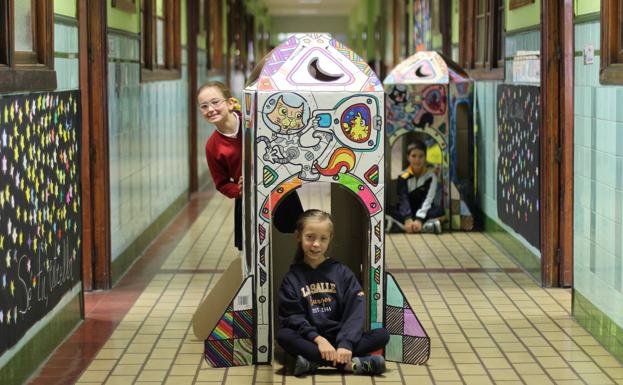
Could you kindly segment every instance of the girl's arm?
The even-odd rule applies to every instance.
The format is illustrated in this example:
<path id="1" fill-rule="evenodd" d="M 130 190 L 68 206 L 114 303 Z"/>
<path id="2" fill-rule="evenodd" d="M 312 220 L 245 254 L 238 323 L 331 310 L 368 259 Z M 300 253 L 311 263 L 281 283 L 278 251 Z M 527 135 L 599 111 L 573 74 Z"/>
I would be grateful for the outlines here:
<path id="1" fill-rule="evenodd" d="M 421 207 L 417 211 L 415 216 L 424 222 L 428 211 L 431 207 L 435 197 L 437 188 L 437 184 L 438 184 L 436 175 L 431 171 L 428 172 L 431 174 L 431 182 L 425 199 Z"/>
<path id="2" fill-rule="evenodd" d="M 305 339 L 312 341 L 319 335 L 316 328 L 307 319 L 306 309 L 302 303 L 303 299 L 299 299 L 296 288 L 292 284 L 286 275 L 283 280 L 282 284 L 279 291 L 279 318 L 281 327 L 289 328 L 298 332 Z"/>
<path id="3" fill-rule="evenodd" d="M 342 266 L 343 270 L 344 282 L 346 288 L 343 300 L 345 301 L 343 308 L 341 326 L 336 338 L 336 348 L 343 348 L 352 351 L 354 345 L 361 337 L 363 329 L 365 313 L 365 302 L 364 293 L 357 279 L 351 270 L 347 266 Z"/>
<path id="4" fill-rule="evenodd" d="M 206 157 L 210 172 L 214 182 L 216 189 L 224 195 L 230 198 L 237 198 L 241 197 L 241 187 L 237 181 L 231 181 L 229 176 L 228 176 L 226 168 L 218 162 L 216 158 L 213 157 L 211 151 L 206 150 Z"/>

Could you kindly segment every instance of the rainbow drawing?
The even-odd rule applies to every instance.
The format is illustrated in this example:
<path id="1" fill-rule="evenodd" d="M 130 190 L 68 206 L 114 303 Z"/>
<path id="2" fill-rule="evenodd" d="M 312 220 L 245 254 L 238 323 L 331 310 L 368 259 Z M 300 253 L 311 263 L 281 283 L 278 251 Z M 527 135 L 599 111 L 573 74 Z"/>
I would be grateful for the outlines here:
<path id="1" fill-rule="evenodd" d="M 354 153 L 351 149 L 344 147 L 336 149 L 334 153 L 332 154 L 326 167 L 322 167 L 317 164 L 314 165 L 318 172 L 325 176 L 333 176 L 341 172 L 344 167 L 345 171 L 343 172 L 348 172 L 352 170 L 356 163 L 356 158 Z"/>

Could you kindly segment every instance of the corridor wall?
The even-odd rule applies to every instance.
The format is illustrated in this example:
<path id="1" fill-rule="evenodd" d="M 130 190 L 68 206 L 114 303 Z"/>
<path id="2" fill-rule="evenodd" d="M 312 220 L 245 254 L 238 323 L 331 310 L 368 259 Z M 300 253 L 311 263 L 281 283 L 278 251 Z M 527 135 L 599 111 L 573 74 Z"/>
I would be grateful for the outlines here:
<path id="1" fill-rule="evenodd" d="M 600 2 L 596 0 L 580 0 L 576 2 L 574 31 L 575 35 L 574 90 L 575 99 L 574 112 L 574 214 L 573 314 L 580 324 L 586 327 L 605 347 L 623 362 L 623 263 L 623 114 L 621 108 L 623 104 L 623 85 L 601 84 L 599 78 L 601 57 L 600 46 Z M 587 45 L 595 48 L 595 55 L 593 64 L 585 64 L 582 52 Z"/>
<path id="2" fill-rule="evenodd" d="M 75 1 L 56 0 L 54 4 L 54 66 L 57 82 L 56 90 L 48 92 L 26 91 L 0 96 L 0 384 L 20 384 L 32 373 L 81 320 L 81 264 L 82 254 L 81 235 L 80 166 L 79 162 L 81 125 L 78 73 L 78 33 Z"/>

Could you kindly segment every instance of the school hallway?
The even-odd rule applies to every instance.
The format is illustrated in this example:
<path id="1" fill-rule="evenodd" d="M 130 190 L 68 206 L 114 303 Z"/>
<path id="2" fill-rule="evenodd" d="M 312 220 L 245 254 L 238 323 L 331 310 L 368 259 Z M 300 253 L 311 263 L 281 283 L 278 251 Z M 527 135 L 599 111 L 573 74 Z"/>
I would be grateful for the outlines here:
<path id="1" fill-rule="evenodd" d="M 623 0 L 0 0 L 0 385 L 268 383 L 293 384 L 349 383 L 466 384 L 623 384 L 623 26 Z M 379 377 L 344 376 L 329 370 L 299 379 L 285 372 L 274 337 L 278 289 L 297 244 L 280 226 L 299 215 L 290 205 L 296 190 L 305 206 L 332 212 L 333 232 L 329 253 L 354 272 L 366 294 L 366 329 L 386 328 L 391 336 L 384 352 L 388 371 Z M 398 226 L 442 233 L 409 235 L 393 233 L 386 216 L 398 216 Z M 245 254 L 234 248 L 243 227 Z M 328 305 L 311 314 L 333 312 Z"/>
<path id="2" fill-rule="evenodd" d="M 387 362 L 387 373 L 374 377 L 341 375 L 328 368 L 313 376 L 298 378 L 284 373 L 281 364 L 218 368 L 209 368 L 202 359 L 203 345 L 193 334 L 191 319 L 198 304 L 215 283 L 225 268 L 238 254 L 233 245 L 233 202 L 218 194 L 201 192 L 194 195 L 191 201 L 148 249 L 115 288 L 106 292 L 85 293 L 85 320 L 29 383 L 33 385 L 88 384 L 253 384 L 257 383 L 292 384 L 477 384 L 623 384 L 623 365 L 610 354 L 571 317 L 571 295 L 568 289 L 539 287 L 487 234 L 475 232 L 453 232 L 440 235 L 418 235 L 390 234 L 386 236 L 387 267 L 400 284 L 431 340 L 431 355 L 426 365 L 410 365 Z M 301 195 L 304 206 L 328 207 L 321 190 L 310 190 Z"/>

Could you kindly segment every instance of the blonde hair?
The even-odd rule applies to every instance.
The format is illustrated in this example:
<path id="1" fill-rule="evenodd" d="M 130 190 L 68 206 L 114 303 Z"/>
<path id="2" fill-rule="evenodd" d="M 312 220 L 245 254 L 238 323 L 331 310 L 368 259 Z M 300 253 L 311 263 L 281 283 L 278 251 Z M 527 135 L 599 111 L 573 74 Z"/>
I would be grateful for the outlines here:
<path id="1" fill-rule="evenodd" d="M 221 93 L 225 99 L 230 100 L 234 103 L 233 109 L 236 111 L 240 111 L 242 110 L 240 102 L 237 98 L 233 97 L 229 88 L 223 83 L 219 81 L 210 81 L 200 86 L 197 92 L 197 98 L 200 93 L 206 89 L 211 88 L 217 88 Z"/>
<path id="2" fill-rule="evenodd" d="M 331 233 L 333 233 L 333 222 L 330 214 L 322 210 L 316 209 L 310 209 L 303 212 L 298 218 L 296 222 L 296 233 L 301 234 L 308 222 L 313 221 L 329 221 L 331 228 Z M 304 253 L 302 249 L 301 242 L 298 242 L 294 260 L 295 264 L 304 261 Z"/>

